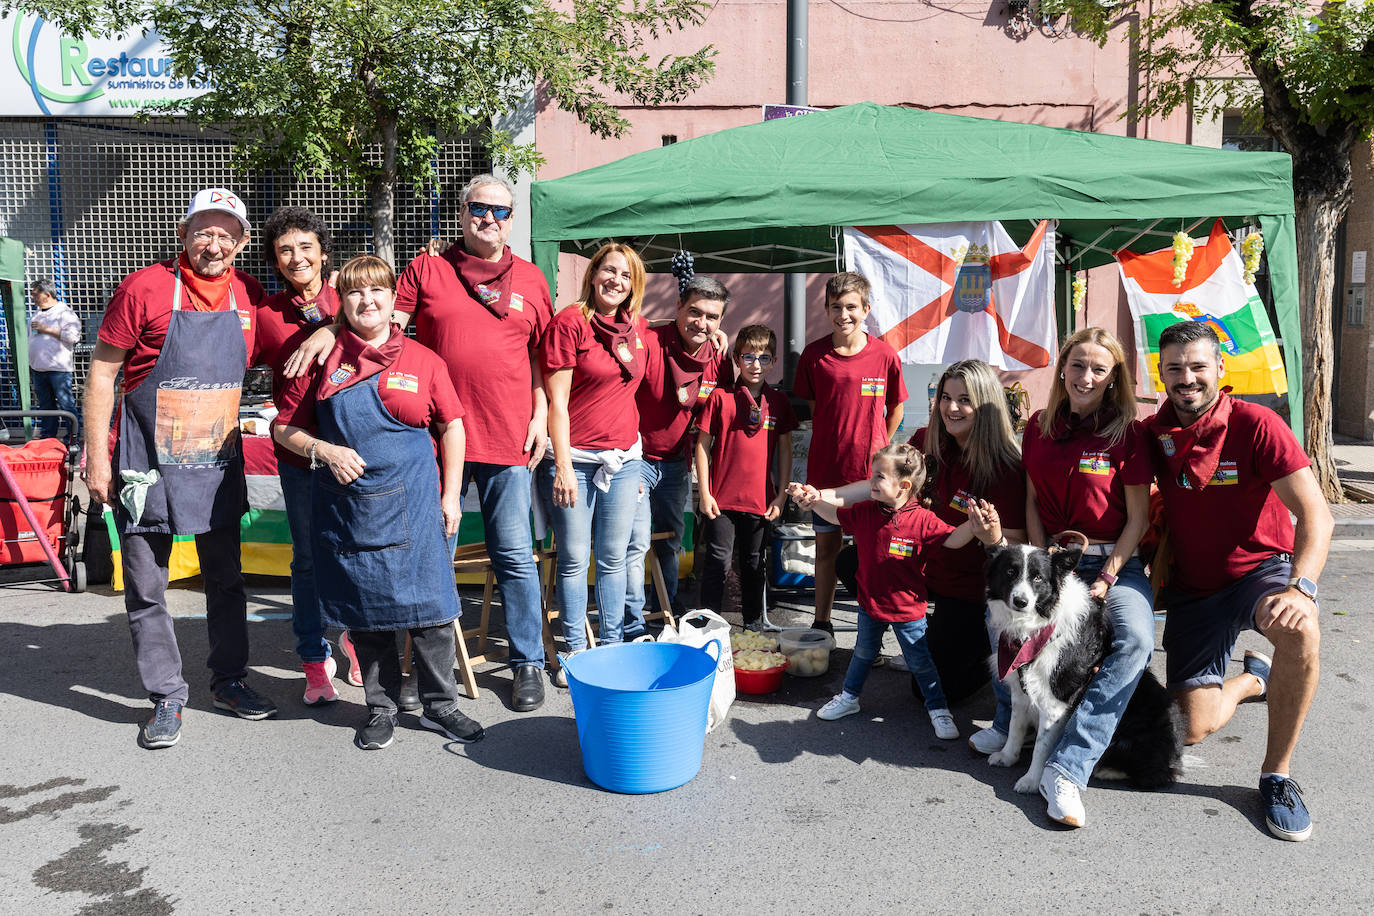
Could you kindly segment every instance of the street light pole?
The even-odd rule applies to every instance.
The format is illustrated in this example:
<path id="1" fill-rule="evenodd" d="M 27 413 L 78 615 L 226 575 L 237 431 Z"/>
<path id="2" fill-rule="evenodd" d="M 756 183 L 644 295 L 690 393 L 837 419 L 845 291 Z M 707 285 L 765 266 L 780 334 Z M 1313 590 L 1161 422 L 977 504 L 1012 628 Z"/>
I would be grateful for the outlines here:
<path id="1" fill-rule="evenodd" d="M 807 106 L 808 100 L 808 0 L 787 0 L 786 104 L 791 105 Z M 806 343 L 806 274 L 790 271 L 785 277 L 783 326 L 784 335 L 784 386 L 791 387 L 800 355 Z"/>

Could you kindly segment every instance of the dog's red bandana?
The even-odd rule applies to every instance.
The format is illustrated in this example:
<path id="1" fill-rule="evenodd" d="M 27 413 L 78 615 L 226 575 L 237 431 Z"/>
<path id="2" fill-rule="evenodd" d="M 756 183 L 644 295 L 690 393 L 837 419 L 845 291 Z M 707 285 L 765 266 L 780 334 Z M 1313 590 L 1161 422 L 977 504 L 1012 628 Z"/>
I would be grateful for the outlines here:
<path id="1" fill-rule="evenodd" d="M 1034 660 L 1053 635 L 1055 628 L 1052 623 L 1045 626 L 1026 642 L 1010 641 L 1004 633 L 999 636 L 998 645 L 998 664 L 999 680 L 1004 680 L 1010 673 Z"/>

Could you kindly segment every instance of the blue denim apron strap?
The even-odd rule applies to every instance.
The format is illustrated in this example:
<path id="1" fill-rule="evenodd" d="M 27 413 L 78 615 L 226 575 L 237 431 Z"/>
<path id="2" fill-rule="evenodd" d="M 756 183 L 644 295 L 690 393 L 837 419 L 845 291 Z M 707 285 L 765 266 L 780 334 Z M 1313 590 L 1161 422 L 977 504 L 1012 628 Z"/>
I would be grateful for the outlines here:
<path id="1" fill-rule="evenodd" d="M 181 309 L 181 279 L 178 267 L 167 333 L 153 368 L 135 389 L 124 394 L 120 412 L 116 464 L 121 482 L 139 478 L 155 470 L 159 477 L 142 489 L 142 505 L 136 521 L 128 508 L 128 531 L 194 534 L 237 524 L 247 506 L 238 417 L 240 393 L 248 355 L 242 323 L 231 288 L 228 311 L 202 312 Z"/>
<path id="2" fill-rule="evenodd" d="M 365 473 L 350 485 L 339 484 L 326 468 L 312 474 L 312 546 L 318 598 L 325 622 L 355 630 L 389 630 L 442 625 L 457 619 L 461 612 L 440 509 L 439 474 L 430 432 L 400 422 L 385 409 L 377 390 L 377 375 L 318 402 L 319 439 L 355 449 L 365 462 Z"/>

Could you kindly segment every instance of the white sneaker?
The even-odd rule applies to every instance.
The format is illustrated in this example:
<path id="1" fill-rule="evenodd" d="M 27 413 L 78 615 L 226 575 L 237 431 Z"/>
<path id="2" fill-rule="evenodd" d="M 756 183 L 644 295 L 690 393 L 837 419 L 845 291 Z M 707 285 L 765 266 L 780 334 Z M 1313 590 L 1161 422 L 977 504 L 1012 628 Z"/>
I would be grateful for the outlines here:
<path id="1" fill-rule="evenodd" d="M 841 692 L 834 697 L 818 711 L 817 716 L 823 720 L 832 721 L 860 712 L 860 705 L 857 698 L 853 698 Z"/>
<path id="2" fill-rule="evenodd" d="M 991 726 L 984 728 L 972 735 L 968 742 L 969 747 L 976 752 L 985 755 L 989 755 L 1000 750 L 1005 746 L 1008 736 L 1004 733 Z"/>
<path id="3" fill-rule="evenodd" d="M 902 672 L 909 672 L 909 668 L 904 656 L 899 652 L 888 659 L 887 666 L 890 670 Z"/>
<path id="4" fill-rule="evenodd" d="M 568 688 L 568 683 L 565 665 L 560 664 L 557 670 L 552 676 L 552 680 L 555 686 L 561 688 Z M 568 658 L 587 650 L 583 649 L 579 649 L 570 651 L 567 656 Z"/>
<path id="5" fill-rule="evenodd" d="M 946 740 L 953 740 L 959 738 L 959 730 L 949 709 L 928 710 L 930 719 L 937 737 Z"/>
<path id="6" fill-rule="evenodd" d="M 1075 827 L 1083 827 L 1086 822 L 1086 815 L 1078 787 L 1052 767 L 1046 767 L 1041 778 L 1039 789 L 1041 795 L 1046 799 L 1048 816 L 1056 822 Z"/>

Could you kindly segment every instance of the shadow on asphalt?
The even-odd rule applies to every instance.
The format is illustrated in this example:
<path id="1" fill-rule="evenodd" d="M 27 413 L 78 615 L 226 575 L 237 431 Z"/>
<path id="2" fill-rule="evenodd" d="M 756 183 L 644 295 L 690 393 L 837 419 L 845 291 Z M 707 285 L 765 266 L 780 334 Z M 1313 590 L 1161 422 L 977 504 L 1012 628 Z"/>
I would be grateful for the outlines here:
<path id="1" fill-rule="evenodd" d="M 567 785 L 599 790 L 584 774 L 574 719 L 562 716 L 523 716 L 486 726 L 487 738 L 471 745 L 452 742 L 445 746 L 450 753 L 468 758 L 481 767 Z"/>
<path id="2" fill-rule="evenodd" d="M 105 722 L 140 724 L 148 717 L 149 705 L 138 678 L 126 616 L 117 613 L 99 623 L 30 625 L 12 622 L 0 623 L 0 642 L 7 650 L 5 664 L 0 667 L 0 693 L 75 711 Z M 250 667 L 280 669 L 294 674 L 288 678 L 254 669 L 249 676 L 254 688 L 278 704 L 280 720 L 312 720 L 328 726 L 353 730 L 365 716 L 365 707 L 347 700 L 311 707 L 303 706 L 298 696 L 304 685 L 289 620 L 271 620 L 249 623 Z M 175 627 L 183 665 L 183 675 L 190 686 L 189 709 L 220 715 L 229 715 L 213 707 L 209 692 L 208 635 L 204 618 L 175 618 Z"/>

